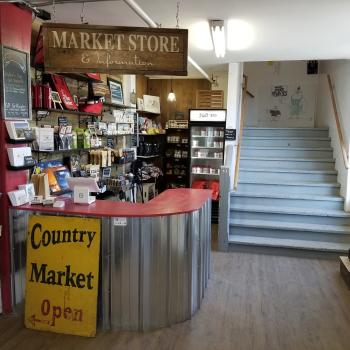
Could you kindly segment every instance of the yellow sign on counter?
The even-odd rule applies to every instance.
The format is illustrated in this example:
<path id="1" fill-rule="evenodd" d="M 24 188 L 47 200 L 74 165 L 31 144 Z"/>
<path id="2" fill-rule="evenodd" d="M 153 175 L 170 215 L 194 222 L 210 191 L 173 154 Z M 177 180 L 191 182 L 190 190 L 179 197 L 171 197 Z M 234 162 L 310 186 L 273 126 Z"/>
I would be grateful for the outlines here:
<path id="1" fill-rule="evenodd" d="M 100 219 L 64 217 L 60 216 L 43 216 L 31 215 L 29 219 L 27 245 L 26 286 L 25 309 L 25 326 L 32 329 L 92 337 L 96 335 L 96 321 L 97 307 L 100 240 Z"/>

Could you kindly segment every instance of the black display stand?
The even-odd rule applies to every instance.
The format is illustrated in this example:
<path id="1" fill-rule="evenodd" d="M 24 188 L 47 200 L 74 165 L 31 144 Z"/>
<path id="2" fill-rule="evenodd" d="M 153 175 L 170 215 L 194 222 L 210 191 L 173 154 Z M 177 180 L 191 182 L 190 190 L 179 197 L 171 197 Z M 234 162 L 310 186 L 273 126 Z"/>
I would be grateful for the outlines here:
<path id="1" fill-rule="evenodd" d="M 189 129 L 187 128 L 179 129 L 181 128 L 168 128 L 167 131 L 166 143 L 165 156 L 165 176 L 166 188 L 178 188 L 189 187 L 189 158 L 190 154 L 189 141 L 190 143 Z"/>

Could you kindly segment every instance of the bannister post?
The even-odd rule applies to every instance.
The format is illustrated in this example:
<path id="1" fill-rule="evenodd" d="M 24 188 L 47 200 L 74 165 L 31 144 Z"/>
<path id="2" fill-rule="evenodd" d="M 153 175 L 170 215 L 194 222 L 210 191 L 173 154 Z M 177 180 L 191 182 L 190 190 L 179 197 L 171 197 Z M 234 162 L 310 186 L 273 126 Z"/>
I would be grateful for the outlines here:
<path id="1" fill-rule="evenodd" d="M 230 206 L 230 192 L 231 188 L 230 183 L 231 183 L 230 178 L 230 170 L 228 166 L 221 166 L 220 171 L 220 189 L 219 212 L 219 216 L 218 239 L 218 250 L 224 252 L 228 251 L 229 222 Z"/>

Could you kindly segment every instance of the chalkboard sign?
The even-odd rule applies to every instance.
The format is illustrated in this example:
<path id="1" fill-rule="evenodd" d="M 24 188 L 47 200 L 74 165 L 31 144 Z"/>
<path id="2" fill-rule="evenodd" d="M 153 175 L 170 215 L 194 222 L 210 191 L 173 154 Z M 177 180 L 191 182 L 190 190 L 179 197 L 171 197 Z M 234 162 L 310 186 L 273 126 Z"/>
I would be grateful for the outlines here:
<path id="1" fill-rule="evenodd" d="M 30 119 L 30 103 L 29 64 L 28 53 L 27 53 L 3 46 L 1 47 L 2 71 L 1 77 L 2 93 L 2 114 L 4 119 Z"/>
<path id="2" fill-rule="evenodd" d="M 225 140 L 229 141 L 233 141 L 236 140 L 236 129 L 225 129 Z"/>

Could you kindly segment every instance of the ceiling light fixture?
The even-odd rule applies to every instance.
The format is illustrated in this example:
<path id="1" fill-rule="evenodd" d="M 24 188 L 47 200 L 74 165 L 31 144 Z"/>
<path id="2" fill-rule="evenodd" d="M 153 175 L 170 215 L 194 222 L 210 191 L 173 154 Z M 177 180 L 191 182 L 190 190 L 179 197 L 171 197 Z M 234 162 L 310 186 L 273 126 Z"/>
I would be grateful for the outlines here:
<path id="1" fill-rule="evenodd" d="M 175 102 L 176 100 L 176 96 L 174 92 L 173 93 L 172 81 L 171 79 L 171 89 L 168 95 L 167 100 L 169 102 Z"/>
<path id="2" fill-rule="evenodd" d="M 213 43 L 216 56 L 216 57 L 220 58 L 225 56 L 226 47 L 225 40 L 225 36 L 224 21 L 222 20 L 211 20 L 210 23 L 212 38 Z"/>

